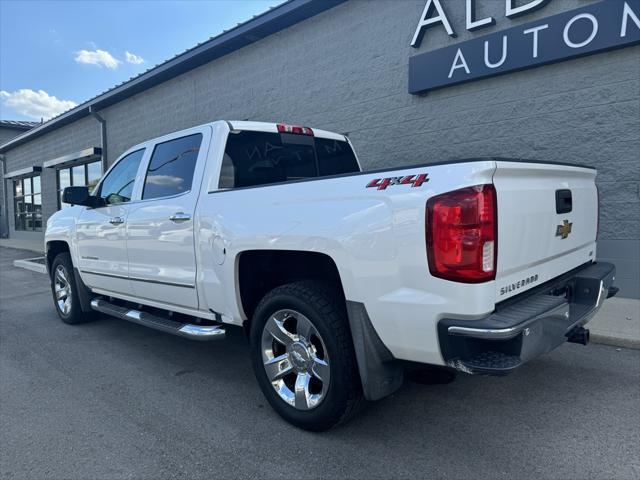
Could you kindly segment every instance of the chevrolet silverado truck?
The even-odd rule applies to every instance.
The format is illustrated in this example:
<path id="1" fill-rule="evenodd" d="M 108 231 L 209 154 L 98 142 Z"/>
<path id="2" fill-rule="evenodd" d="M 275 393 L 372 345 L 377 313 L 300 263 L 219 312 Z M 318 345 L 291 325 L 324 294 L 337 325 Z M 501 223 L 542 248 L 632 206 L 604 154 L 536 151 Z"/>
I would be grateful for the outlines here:
<path id="1" fill-rule="evenodd" d="M 86 321 L 98 312 L 193 340 L 220 340 L 231 326 L 245 327 L 257 382 L 269 403 L 285 420 L 308 430 L 322 431 L 350 418 L 363 403 L 389 395 L 401 386 L 405 367 L 416 363 L 440 366 L 471 374 L 503 375 L 568 341 L 587 344 L 589 334 L 583 326 L 614 293 L 614 265 L 595 261 L 599 208 L 593 167 L 495 158 L 472 159 L 363 172 L 349 140 L 345 135 L 293 125 L 242 121 L 217 121 L 144 142 L 129 149 L 115 162 L 92 191 L 80 186 L 65 188 L 61 200 L 65 206 L 48 220 L 45 238 L 46 258 L 56 312 L 69 325 Z"/>

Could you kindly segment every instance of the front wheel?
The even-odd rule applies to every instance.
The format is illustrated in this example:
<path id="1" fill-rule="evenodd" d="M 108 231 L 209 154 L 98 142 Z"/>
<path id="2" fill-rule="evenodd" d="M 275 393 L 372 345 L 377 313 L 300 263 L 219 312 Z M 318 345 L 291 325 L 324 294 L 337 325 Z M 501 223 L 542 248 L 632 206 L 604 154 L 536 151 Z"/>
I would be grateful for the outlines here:
<path id="1" fill-rule="evenodd" d="M 82 311 L 78 294 L 78 287 L 74 276 L 72 259 L 68 251 L 57 255 L 54 260 L 51 267 L 51 286 L 54 303 L 58 316 L 66 323 L 71 324 L 75 324 L 87 321 L 91 319 L 91 314 Z"/>
<path id="2" fill-rule="evenodd" d="M 302 281 L 277 287 L 264 297 L 255 312 L 250 336 L 253 368 L 259 384 L 269 403 L 284 419 L 301 428 L 316 431 L 325 430 L 347 420 L 358 410 L 362 402 L 362 391 L 344 303 L 338 300 L 341 296 L 320 282 Z"/>

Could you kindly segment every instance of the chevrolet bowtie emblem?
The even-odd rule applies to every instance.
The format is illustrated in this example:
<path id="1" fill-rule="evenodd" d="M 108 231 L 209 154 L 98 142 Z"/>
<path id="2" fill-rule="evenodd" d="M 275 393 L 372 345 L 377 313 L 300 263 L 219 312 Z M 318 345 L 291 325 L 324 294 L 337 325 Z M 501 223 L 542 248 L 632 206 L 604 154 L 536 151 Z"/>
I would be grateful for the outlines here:
<path id="1" fill-rule="evenodd" d="M 556 234 L 557 237 L 561 237 L 561 239 L 566 239 L 571 232 L 572 230 L 572 224 L 568 220 L 564 220 L 562 225 L 557 225 Z"/>

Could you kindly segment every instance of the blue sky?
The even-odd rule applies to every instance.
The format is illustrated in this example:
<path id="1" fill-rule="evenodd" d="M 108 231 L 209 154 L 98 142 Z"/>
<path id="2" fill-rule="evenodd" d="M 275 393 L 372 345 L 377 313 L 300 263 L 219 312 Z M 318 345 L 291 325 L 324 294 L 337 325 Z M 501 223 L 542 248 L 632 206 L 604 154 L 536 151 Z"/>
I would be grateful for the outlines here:
<path id="1" fill-rule="evenodd" d="M 282 0 L 246 0 L 120 1 L 66 1 L 0 0 L 0 119 L 37 120 L 54 116 L 171 57 L 282 2 Z"/>

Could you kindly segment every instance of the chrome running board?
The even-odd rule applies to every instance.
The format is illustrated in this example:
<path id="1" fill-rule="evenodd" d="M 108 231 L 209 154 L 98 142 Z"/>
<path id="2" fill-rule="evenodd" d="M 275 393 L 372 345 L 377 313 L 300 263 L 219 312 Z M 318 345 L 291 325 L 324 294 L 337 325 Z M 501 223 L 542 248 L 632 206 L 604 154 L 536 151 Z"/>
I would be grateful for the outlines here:
<path id="1" fill-rule="evenodd" d="M 105 314 L 174 335 L 188 338 L 193 340 L 206 341 L 224 339 L 226 334 L 224 327 L 219 325 L 211 326 L 204 326 L 179 322 L 172 320 L 156 316 L 146 312 L 139 311 L 113 304 L 101 299 L 96 299 L 91 300 L 91 305 L 92 309 Z"/>

